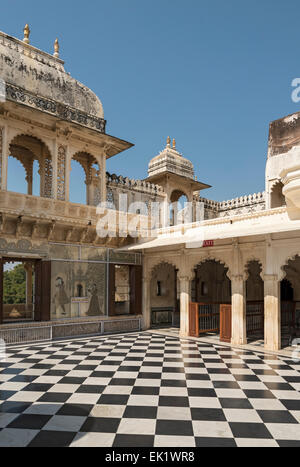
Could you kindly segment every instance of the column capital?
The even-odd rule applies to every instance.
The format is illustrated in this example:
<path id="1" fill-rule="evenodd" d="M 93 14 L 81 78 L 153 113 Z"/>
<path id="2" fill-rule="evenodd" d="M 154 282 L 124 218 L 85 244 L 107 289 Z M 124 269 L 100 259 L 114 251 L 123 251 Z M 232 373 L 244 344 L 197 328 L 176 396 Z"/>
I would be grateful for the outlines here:
<path id="1" fill-rule="evenodd" d="M 180 274 L 177 276 L 179 281 L 182 282 L 187 281 L 187 282 L 191 280 L 191 278 L 187 275 L 180 275 Z"/>
<path id="2" fill-rule="evenodd" d="M 246 280 L 245 275 L 241 274 L 234 274 L 230 276 L 231 281 L 242 282 Z"/>
<path id="3" fill-rule="evenodd" d="M 269 281 L 270 282 L 279 282 L 279 278 L 277 274 L 263 274 L 262 277 L 264 281 L 265 282 Z"/>

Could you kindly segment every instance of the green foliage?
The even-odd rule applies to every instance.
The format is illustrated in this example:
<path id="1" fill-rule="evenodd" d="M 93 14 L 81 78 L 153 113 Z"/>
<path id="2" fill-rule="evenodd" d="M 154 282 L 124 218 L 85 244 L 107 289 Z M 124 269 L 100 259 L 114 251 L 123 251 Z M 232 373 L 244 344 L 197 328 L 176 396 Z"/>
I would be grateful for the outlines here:
<path id="1" fill-rule="evenodd" d="M 23 264 L 18 264 L 11 270 L 5 271 L 3 279 L 3 304 L 26 304 L 26 273 Z"/>

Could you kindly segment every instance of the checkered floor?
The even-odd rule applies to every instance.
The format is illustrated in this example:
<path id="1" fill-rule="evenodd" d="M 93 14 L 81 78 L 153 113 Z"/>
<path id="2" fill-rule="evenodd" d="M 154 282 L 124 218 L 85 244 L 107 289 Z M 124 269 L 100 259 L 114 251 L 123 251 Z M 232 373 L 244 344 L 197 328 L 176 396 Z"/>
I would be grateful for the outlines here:
<path id="1" fill-rule="evenodd" d="M 221 345 L 214 345 L 148 333 L 133 334 L 67 341 L 9 349 L 6 361 L 0 362 L 0 446 L 96 446 L 131 447 L 258 446 L 300 446 L 300 363 L 281 357 L 232 349 Z"/>

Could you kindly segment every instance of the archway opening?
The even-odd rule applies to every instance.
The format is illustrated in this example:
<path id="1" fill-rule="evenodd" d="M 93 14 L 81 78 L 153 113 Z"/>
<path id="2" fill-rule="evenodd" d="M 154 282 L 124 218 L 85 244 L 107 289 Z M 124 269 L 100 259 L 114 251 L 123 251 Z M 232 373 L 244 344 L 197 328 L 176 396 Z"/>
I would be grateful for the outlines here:
<path id="1" fill-rule="evenodd" d="M 170 226 L 173 226 L 181 224 L 186 224 L 192 222 L 192 219 L 190 215 L 190 207 L 188 203 L 188 199 L 185 193 L 180 190 L 176 190 L 172 192 L 170 199 Z"/>
<path id="2" fill-rule="evenodd" d="M 12 140 L 9 147 L 7 182 L 8 190 L 26 194 L 51 198 L 53 194 L 52 191 L 52 183 L 53 171 L 51 155 L 46 145 L 39 139 L 29 135 L 19 135 Z"/>
<path id="3" fill-rule="evenodd" d="M 26 171 L 24 167 L 21 162 L 17 159 L 9 156 L 8 159 L 8 174 L 9 174 L 7 182 L 7 191 L 11 191 L 16 193 L 27 194 L 28 190 L 28 185 L 26 179 Z M 14 174 L 14 177 L 10 176 L 10 174 Z"/>
<path id="4" fill-rule="evenodd" d="M 86 204 L 87 200 L 87 193 L 86 195 L 87 188 L 85 184 L 85 173 L 84 169 L 80 163 L 76 160 L 72 159 L 71 163 L 70 180 L 70 184 L 69 201 L 73 203 L 80 204 Z"/>
<path id="5" fill-rule="evenodd" d="M 283 268 L 285 276 L 280 285 L 281 307 L 281 344 L 282 348 L 288 347 L 292 345 L 300 344 L 300 256 L 298 255 L 293 259 L 288 261 L 288 263 Z"/>
<path id="6" fill-rule="evenodd" d="M 3 259 L 3 322 L 8 323 L 34 321 L 35 284 L 35 264 L 34 262 L 9 259 Z"/>
<path id="7" fill-rule="evenodd" d="M 100 201 L 100 170 L 96 160 L 91 154 L 84 152 L 79 152 L 74 155 L 71 160 L 70 183 L 69 200 L 74 203 L 90 205 L 98 205 Z"/>
<path id="8" fill-rule="evenodd" d="M 150 286 L 150 297 L 151 319 L 151 328 L 168 327 L 172 327 L 179 328 L 180 324 L 179 298 L 177 292 L 178 288 L 177 283 L 177 270 L 173 265 L 166 263 L 162 263 L 154 268 L 152 275 Z"/>
<path id="9" fill-rule="evenodd" d="M 277 208 L 280 207 L 287 205 L 286 204 L 285 196 L 283 194 L 283 190 L 284 186 L 282 182 L 278 181 L 273 187 L 271 193 L 271 209 Z"/>
<path id="10" fill-rule="evenodd" d="M 262 267 L 261 262 L 254 260 L 247 263 L 246 272 L 248 276 L 246 283 L 246 333 L 248 342 L 254 342 L 258 345 L 264 346 L 264 283 L 261 277 Z"/>
<path id="11" fill-rule="evenodd" d="M 192 288 L 191 292 L 192 304 L 190 320 L 192 329 L 190 335 L 210 337 L 214 339 L 220 339 L 227 342 L 231 342 L 231 280 L 227 277 L 228 268 L 218 261 L 214 260 L 208 260 L 199 264 L 195 269 L 195 277 L 192 283 Z"/>

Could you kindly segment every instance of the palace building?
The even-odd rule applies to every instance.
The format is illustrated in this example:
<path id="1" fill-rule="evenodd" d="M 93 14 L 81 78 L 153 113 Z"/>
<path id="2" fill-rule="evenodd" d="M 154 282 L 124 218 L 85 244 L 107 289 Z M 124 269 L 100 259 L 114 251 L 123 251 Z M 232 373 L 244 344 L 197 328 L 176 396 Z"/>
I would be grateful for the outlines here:
<path id="1" fill-rule="evenodd" d="M 168 138 L 166 147 L 149 162 L 147 179 L 134 180 L 106 172 L 106 161 L 132 147 L 131 143 L 107 134 L 103 107 L 98 97 L 88 88 L 76 80 L 67 72 L 59 55 L 59 42 L 55 40 L 53 56 L 36 48 L 30 42 L 30 30 L 26 24 L 23 41 L 0 32 L 0 75 L 2 90 L 0 101 L 0 336 L 7 344 L 39 341 L 66 337 L 143 330 L 165 326 L 178 327 L 182 337 L 213 336 L 221 341 L 241 346 L 251 342 L 260 342 L 266 349 L 275 351 L 290 345 L 300 332 L 300 112 L 271 123 L 266 168 L 265 192 L 220 202 L 204 198 L 200 192 L 211 186 L 196 179 L 193 164 L 178 151 L 175 140 Z M 86 178 L 78 183 L 86 184 L 86 205 L 70 202 L 71 163 L 75 159 L 83 169 Z M 9 158 L 17 159 L 23 168 L 27 187 L 26 194 L 7 190 L 15 175 L 9 171 Z M 21 274 L 24 283 L 22 297 L 13 292 L 12 275 Z M 108 213 L 107 236 L 100 235 L 98 226 Z M 146 236 L 149 227 L 153 226 L 154 208 L 160 206 L 154 229 Z M 131 222 L 137 235 L 130 235 L 126 229 Z M 180 208 L 182 200 L 186 200 L 188 208 Z M 107 209 L 99 209 L 100 203 L 107 203 Z"/>

